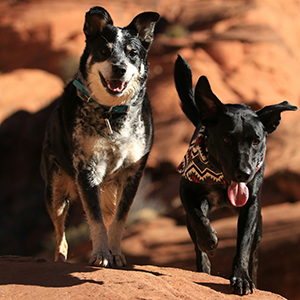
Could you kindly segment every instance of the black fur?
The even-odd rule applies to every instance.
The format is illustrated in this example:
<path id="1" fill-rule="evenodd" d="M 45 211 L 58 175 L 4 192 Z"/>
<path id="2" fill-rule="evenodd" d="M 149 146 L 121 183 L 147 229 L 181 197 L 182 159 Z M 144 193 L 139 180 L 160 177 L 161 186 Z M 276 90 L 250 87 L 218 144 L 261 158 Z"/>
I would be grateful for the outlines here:
<path id="1" fill-rule="evenodd" d="M 55 261 L 64 261 L 67 257 L 67 244 L 64 234 L 64 224 L 70 201 L 81 198 L 90 228 L 93 250 L 90 263 L 99 266 L 123 266 L 126 262 L 120 248 L 120 244 L 127 216 L 141 178 L 153 142 L 153 130 L 151 110 L 145 87 L 148 72 L 147 53 L 153 38 L 154 27 L 159 15 L 153 12 L 140 13 L 126 28 L 115 27 L 109 14 L 103 7 L 92 7 L 86 14 L 84 29 L 86 44 L 80 63 L 79 72 L 74 76 L 84 87 L 92 98 L 90 99 L 73 85 L 73 80 L 67 85 L 60 99 L 59 105 L 52 115 L 46 131 L 41 164 L 41 172 L 46 184 L 45 198 L 48 211 L 55 227 L 56 239 Z M 110 106 L 130 106 L 129 112 L 113 113 L 109 112 Z M 107 122 L 111 125 L 111 134 Z"/>
<path id="2" fill-rule="evenodd" d="M 195 138 L 201 126 L 205 125 L 207 138 L 207 151 L 210 162 L 223 173 L 226 184 L 219 184 L 209 185 L 202 183 L 196 183 L 182 177 L 180 185 L 180 196 L 187 215 L 187 225 L 189 233 L 195 245 L 197 271 L 210 273 L 211 267 L 208 255 L 214 255 L 218 243 L 217 234 L 211 225 L 207 216 L 211 209 L 225 206 L 234 207 L 229 198 L 229 188 L 233 181 L 239 186 L 247 186 L 249 194 L 248 201 L 235 209 L 239 210 L 237 246 L 230 281 L 233 292 L 242 295 L 252 293 L 256 284 L 256 277 L 258 264 L 257 249 L 262 236 L 262 224 L 260 195 L 263 178 L 264 166 L 264 157 L 266 149 L 266 140 L 267 134 L 273 132 L 280 123 L 280 113 L 287 110 L 294 110 L 298 108 L 291 105 L 286 101 L 276 105 L 267 106 L 256 112 L 241 104 L 223 104 L 212 92 L 207 78 L 202 75 L 199 79 L 194 92 L 192 86 L 192 72 L 190 66 L 182 57 L 178 56 L 175 66 L 174 74 L 176 87 L 182 103 L 182 110 L 197 128 L 194 133 Z M 257 168 L 260 161 L 263 163 Z"/>

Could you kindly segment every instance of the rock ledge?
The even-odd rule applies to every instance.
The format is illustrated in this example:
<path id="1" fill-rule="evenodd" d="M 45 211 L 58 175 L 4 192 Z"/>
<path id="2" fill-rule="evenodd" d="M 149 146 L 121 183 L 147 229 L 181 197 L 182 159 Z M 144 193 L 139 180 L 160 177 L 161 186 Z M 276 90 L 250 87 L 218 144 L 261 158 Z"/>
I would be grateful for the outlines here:
<path id="1" fill-rule="evenodd" d="M 0 299 L 31 299 L 35 298 L 44 299 L 113 299 L 168 299 L 241 299 L 240 296 L 232 295 L 229 288 L 229 281 L 223 278 L 195 272 L 172 268 L 164 268 L 152 266 L 147 266 L 135 265 L 122 270 L 97 268 L 80 264 L 62 263 L 51 263 L 41 259 L 28 258 L 13 256 L 0 257 Z M 285 298 L 275 294 L 259 290 L 256 290 L 254 294 L 245 296 L 242 299 L 257 299 L 261 300 L 268 299 L 277 300 Z"/>

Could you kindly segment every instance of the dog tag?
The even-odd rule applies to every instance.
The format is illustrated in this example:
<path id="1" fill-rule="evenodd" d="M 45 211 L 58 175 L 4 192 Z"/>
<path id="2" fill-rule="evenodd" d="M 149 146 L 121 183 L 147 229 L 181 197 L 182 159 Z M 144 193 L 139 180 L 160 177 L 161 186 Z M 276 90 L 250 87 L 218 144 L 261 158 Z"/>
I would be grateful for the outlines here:
<path id="1" fill-rule="evenodd" d="M 107 128 L 109 132 L 109 134 L 111 134 L 112 136 L 113 132 L 109 121 L 110 120 L 106 118 L 105 121 Z"/>

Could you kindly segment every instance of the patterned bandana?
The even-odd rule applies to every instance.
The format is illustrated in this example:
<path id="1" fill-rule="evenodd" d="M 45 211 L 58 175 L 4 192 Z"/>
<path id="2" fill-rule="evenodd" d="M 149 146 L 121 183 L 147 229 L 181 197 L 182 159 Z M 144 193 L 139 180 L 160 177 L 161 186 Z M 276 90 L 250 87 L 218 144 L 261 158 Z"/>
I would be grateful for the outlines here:
<path id="1" fill-rule="evenodd" d="M 202 126 L 198 133 L 195 137 L 191 142 L 189 147 L 182 161 L 178 167 L 177 170 L 180 174 L 190 181 L 198 183 L 202 183 L 211 185 L 218 184 L 227 184 L 227 182 L 225 181 L 223 173 L 210 162 L 208 158 L 207 137 L 204 126 Z M 264 161 L 264 158 L 257 167 L 256 172 L 260 169 Z"/>
<path id="2" fill-rule="evenodd" d="M 213 165 L 212 165 L 208 159 L 207 142 L 207 136 L 205 133 L 205 128 L 203 125 L 195 137 L 191 142 L 189 147 L 182 161 L 176 170 L 183 176 L 187 179 L 193 182 L 200 183 L 211 184 L 226 184 L 226 181 L 224 179 L 223 173 Z"/>

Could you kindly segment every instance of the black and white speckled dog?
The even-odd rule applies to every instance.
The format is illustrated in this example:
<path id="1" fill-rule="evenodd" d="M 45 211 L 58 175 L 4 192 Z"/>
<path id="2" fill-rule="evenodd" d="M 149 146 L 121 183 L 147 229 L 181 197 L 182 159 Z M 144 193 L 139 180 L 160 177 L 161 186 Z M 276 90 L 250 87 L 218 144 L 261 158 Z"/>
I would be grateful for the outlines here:
<path id="1" fill-rule="evenodd" d="M 54 224 L 56 237 L 55 261 L 66 261 L 68 248 L 64 230 L 65 218 L 71 201 L 81 198 L 88 222 L 93 248 L 90 263 L 97 266 L 115 266 L 120 267 L 126 264 L 125 258 L 120 249 L 120 245 L 127 216 L 142 175 L 152 145 L 153 135 L 152 116 L 145 85 L 148 73 L 147 53 L 154 37 L 154 27 L 160 15 L 154 12 L 145 12 L 137 15 L 127 27 L 121 28 L 115 27 L 109 14 L 103 7 L 92 7 L 86 14 L 84 28 L 86 39 L 86 46 L 80 61 L 79 71 L 65 89 L 58 106 L 51 117 L 46 131 L 41 164 L 41 171 L 46 185 L 45 194 L 47 209 Z"/>

